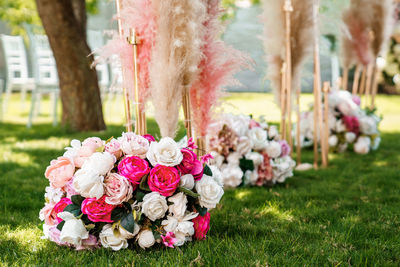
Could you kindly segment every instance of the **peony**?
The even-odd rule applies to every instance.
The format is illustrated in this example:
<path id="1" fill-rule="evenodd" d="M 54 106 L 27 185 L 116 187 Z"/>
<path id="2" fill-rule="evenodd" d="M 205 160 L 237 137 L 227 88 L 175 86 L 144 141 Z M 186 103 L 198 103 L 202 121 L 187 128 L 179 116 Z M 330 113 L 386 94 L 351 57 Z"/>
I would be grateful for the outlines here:
<path id="1" fill-rule="evenodd" d="M 245 115 L 240 115 L 226 114 L 224 120 L 227 125 L 232 129 L 233 129 L 235 133 L 239 136 L 244 136 L 248 134 L 249 128 L 251 118 L 249 116 Z"/>
<path id="2" fill-rule="evenodd" d="M 167 200 L 166 202 L 166 197 L 161 195 L 157 192 L 152 192 L 150 193 L 145 195 L 143 199 L 142 210 L 143 214 L 147 216 L 151 221 L 154 221 L 161 218 L 165 216 L 165 212 L 168 210 Z"/>
<path id="3" fill-rule="evenodd" d="M 281 155 L 282 151 L 281 148 L 281 144 L 278 142 L 274 141 L 270 141 L 267 146 L 265 150 L 269 157 L 272 158 L 277 158 Z"/>
<path id="4" fill-rule="evenodd" d="M 187 205 L 188 201 L 186 195 L 182 192 L 180 192 L 171 197 L 168 198 L 168 202 L 174 203 L 173 204 L 169 206 L 169 213 L 174 215 L 174 216 L 179 218 L 184 216 L 187 208 Z"/>
<path id="5" fill-rule="evenodd" d="M 45 188 L 45 192 L 46 192 L 44 196 L 47 201 L 52 203 L 56 203 L 60 201 L 64 194 L 63 190 L 59 188 L 54 188 L 50 186 L 49 186 Z"/>
<path id="6" fill-rule="evenodd" d="M 279 143 L 281 146 L 281 155 L 279 156 L 283 157 L 289 155 L 291 151 L 291 149 L 289 145 L 286 140 L 280 140 Z"/>
<path id="7" fill-rule="evenodd" d="M 172 232 L 168 232 L 165 236 L 161 235 L 162 240 L 164 245 L 167 247 L 173 248 L 176 241 L 175 234 Z"/>
<path id="8" fill-rule="evenodd" d="M 183 158 L 181 162 L 177 167 L 177 168 L 181 173 L 182 175 L 187 174 L 192 174 L 195 180 L 197 180 L 201 178 L 203 174 L 203 166 L 201 162 L 197 159 L 197 155 L 191 150 L 186 148 L 182 148 L 181 151 Z"/>
<path id="9" fill-rule="evenodd" d="M 113 222 L 111 219 L 111 214 L 115 206 L 106 203 L 105 200 L 106 196 L 104 196 L 99 199 L 91 198 L 86 198 L 82 203 L 81 209 L 83 213 L 87 215 L 89 219 L 93 222 Z"/>
<path id="10" fill-rule="evenodd" d="M 202 179 L 196 183 L 195 187 L 198 194 L 200 195 L 199 198 L 200 205 L 209 209 L 215 208 L 217 204 L 218 204 L 224 193 L 224 191 L 222 187 L 211 177 L 207 175 L 203 175 Z"/>
<path id="11" fill-rule="evenodd" d="M 267 143 L 267 137 L 268 139 L 267 131 L 261 128 L 252 128 L 254 129 L 250 129 L 248 133 L 248 136 L 253 144 L 253 149 L 257 150 L 261 150 L 265 148 Z"/>
<path id="12" fill-rule="evenodd" d="M 53 242 L 54 242 L 58 245 L 63 246 L 61 245 L 68 246 L 69 246 L 69 244 L 65 242 L 61 242 L 60 237 L 61 231 L 57 229 L 57 226 L 55 225 L 51 226 L 44 224 L 43 225 L 43 229 L 44 235 L 42 238 L 48 239 Z"/>
<path id="13" fill-rule="evenodd" d="M 361 101 L 360 97 L 356 95 L 352 95 L 352 100 L 356 105 L 360 106 L 361 102 Z"/>
<path id="14" fill-rule="evenodd" d="M 336 121 L 335 124 L 335 131 L 339 133 L 347 131 L 346 130 L 346 126 L 341 119 L 340 119 Z"/>
<path id="15" fill-rule="evenodd" d="M 187 174 L 180 177 L 180 186 L 190 190 L 193 189 L 195 183 L 193 175 L 189 174 Z"/>
<path id="16" fill-rule="evenodd" d="M 224 186 L 233 188 L 239 186 L 242 182 L 242 178 L 244 173 L 238 165 L 229 164 L 224 166 L 223 166 L 221 170 L 223 181 Z"/>
<path id="17" fill-rule="evenodd" d="M 54 206 L 53 211 L 56 215 L 64 211 L 65 207 L 73 203 L 72 202 L 69 198 L 63 198 Z M 56 218 L 57 222 L 58 223 L 59 223 L 63 220 L 57 216 Z"/>
<path id="18" fill-rule="evenodd" d="M 366 135 L 373 135 L 378 133 L 377 124 L 376 120 L 373 117 L 369 116 L 364 116 L 359 119 L 360 127 L 360 132 Z"/>
<path id="19" fill-rule="evenodd" d="M 66 193 L 66 197 L 71 198 L 71 196 L 76 195 L 78 194 L 75 189 L 73 185 L 74 179 L 73 177 L 66 185 L 64 188 L 64 189 Z"/>
<path id="20" fill-rule="evenodd" d="M 106 194 L 105 202 L 112 205 L 118 205 L 123 203 L 121 202 L 126 202 L 130 199 L 132 198 L 133 188 L 130 182 L 122 176 L 116 173 L 110 173 L 104 180 L 105 195 Z"/>
<path id="21" fill-rule="evenodd" d="M 360 130 L 359 121 L 357 117 L 353 116 L 344 116 L 343 115 L 342 120 L 344 124 L 348 130 L 349 131 L 354 133 L 357 135 L 358 135 Z"/>
<path id="22" fill-rule="evenodd" d="M 81 168 L 86 160 L 94 153 L 100 148 L 103 146 L 103 142 L 100 138 L 96 137 L 91 137 L 84 140 L 81 145 L 76 152 L 73 158 L 74 159 L 74 163 L 76 167 Z"/>
<path id="23" fill-rule="evenodd" d="M 149 148 L 149 142 L 146 138 L 139 135 L 137 135 L 131 132 L 127 132 L 129 133 L 124 133 L 121 135 L 123 136 L 118 139 L 121 144 L 121 148 L 123 152 L 127 155 L 137 156 L 138 157 L 142 159 L 146 159 L 146 154 Z"/>
<path id="24" fill-rule="evenodd" d="M 253 119 L 251 119 L 249 123 L 249 127 L 250 129 L 260 127 L 260 123 L 259 123 Z"/>
<path id="25" fill-rule="evenodd" d="M 123 159 L 118 165 L 118 173 L 128 179 L 131 183 L 136 184 L 136 185 L 141 183 L 142 178 L 150 172 L 150 168 L 148 163 L 147 161 L 136 156 L 128 156 Z"/>
<path id="26" fill-rule="evenodd" d="M 103 226 L 102 230 L 99 235 L 100 240 L 103 247 L 107 248 L 111 248 L 112 250 L 117 251 L 123 248 L 128 248 L 128 244 L 127 239 L 126 239 L 118 233 L 117 231 L 118 235 L 115 234 L 113 228 L 111 224 L 107 224 Z"/>
<path id="27" fill-rule="evenodd" d="M 95 171 L 99 174 L 104 176 L 105 175 L 114 168 L 114 163 L 115 165 L 116 160 L 115 156 L 107 152 L 96 152 L 89 157 L 82 166 L 82 169 L 91 170 Z"/>
<path id="28" fill-rule="evenodd" d="M 240 159 L 243 157 L 237 152 L 233 152 L 231 153 L 230 153 L 226 159 L 229 165 L 239 165 L 240 161 Z"/>
<path id="29" fill-rule="evenodd" d="M 65 186 L 68 182 L 70 180 L 71 180 L 75 171 L 75 167 L 73 162 L 67 157 L 58 157 L 57 160 L 53 160 L 50 162 L 50 166 L 47 167 L 45 173 L 45 177 L 49 180 L 52 187 L 57 188 L 61 188 Z"/>
<path id="30" fill-rule="evenodd" d="M 261 186 L 272 181 L 273 179 L 273 172 L 270 158 L 268 154 L 264 152 L 262 155 L 263 157 L 263 162 L 259 165 L 257 169 L 258 179 L 256 183 L 256 185 Z"/>
<path id="31" fill-rule="evenodd" d="M 115 156 L 117 160 L 118 159 L 122 156 L 122 154 L 121 145 L 118 140 L 114 139 L 110 140 L 105 146 L 105 152 L 107 152 Z"/>
<path id="32" fill-rule="evenodd" d="M 354 145 L 354 151 L 359 154 L 366 154 L 368 153 L 370 149 L 371 139 L 368 137 L 360 137 Z"/>
<path id="33" fill-rule="evenodd" d="M 159 193 L 164 196 L 171 196 L 175 191 L 179 185 L 180 179 L 179 174 L 177 169 L 173 167 L 169 167 L 161 165 L 156 165 L 150 172 L 148 179 L 148 184 L 151 190 Z"/>
<path id="34" fill-rule="evenodd" d="M 154 245 L 155 243 L 155 239 L 153 234 L 151 230 L 142 230 L 138 235 L 138 243 L 141 248 L 144 249 L 148 248 Z"/>
<path id="35" fill-rule="evenodd" d="M 236 150 L 240 155 L 244 155 L 250 152 L 253 146 L 253 144 L 249 137 L 245 136 L 241 136 L 240 138 L 239 136 L 237 147 L 236 145 Z"/>
<path id="36" fill-rule="evenodd" d="M 329 135 L 328 142 L 329 146 L 332 147 L 336 147 L 339 141 L 338 137 L 335 135 L 331 135 L 330 137 Z"/>
<path id="37" fill-rule="evenodd" d="M 45 224 L 50 226 L 55 225 L 58 223 L 57 219 L 57 215 L 54 211 L 54 203 L 46 203 L 44 207 L 40 210 L 39 215 L 40 220 L 45 222 Z"/>
<path id="38" fill-rule="evenodd" d="M 198 216 L 192 220 L 194 224 L 194 231 L 195 229 L 194 238 L 200 240 L 201 240 L 205 239 L 210 227 L 210 213 L 208 212 L 204 215 L 206 216 Z"/>
<path id="39" fill-rule="evenodd" d="M 97 198 L 97 199 L 101 198 L 104 194 L 104 188 L 103 184 L 104 178 L 103 176 L 98 174 L 97 170 L 93 170 L 79 169 L 75 174 L 73 181 L 73 186 L 78 193 L 84 197 L 93 198 Z"/>
<path id="40" fill-rule="evenodd" d="M 82 240 L 89 238 L 89 232 L 87 231 L 83 222 L 81 219 L 77 219 L 74 215 L 68 212 L 62 212 L 57 215 L 66 222 L 62 228 L 60 235 L 60 241 L 63 242 L 78 246 L 82 244 Z"/>
<path id="41" fill-rule="evenodd" d="M 164 137 L 158 142 L 152 142 L 147 153 L 147 157 L 150 162 L 152 166 L 156 166 L 157 164 L 166 166 L 170 166 L 170 167 L 179 165 L 183 159 L 182 153 L 177 143 L 173 139 L 168 137 Z"/>

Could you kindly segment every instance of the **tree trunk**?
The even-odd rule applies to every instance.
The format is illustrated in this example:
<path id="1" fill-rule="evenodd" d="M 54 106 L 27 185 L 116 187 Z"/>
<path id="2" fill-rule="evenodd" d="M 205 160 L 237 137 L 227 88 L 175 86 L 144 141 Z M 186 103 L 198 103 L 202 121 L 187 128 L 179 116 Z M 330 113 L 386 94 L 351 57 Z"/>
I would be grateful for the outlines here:
<path id="1" fill-rule="evenodd" d="M 36 0 L 37 8 L 50 43 L 56 62 L 60 84 L 62 107 L 63 112 L 62 117 L 62 124 L 75 130 L 82 131 L 97 131 L 105 129 L 99 88 L 96 71 L 90 67 L 93 60 L 93 56 L 88 56 L 91 52 L 86 40 L 86 17 L 85 0 Z"/>

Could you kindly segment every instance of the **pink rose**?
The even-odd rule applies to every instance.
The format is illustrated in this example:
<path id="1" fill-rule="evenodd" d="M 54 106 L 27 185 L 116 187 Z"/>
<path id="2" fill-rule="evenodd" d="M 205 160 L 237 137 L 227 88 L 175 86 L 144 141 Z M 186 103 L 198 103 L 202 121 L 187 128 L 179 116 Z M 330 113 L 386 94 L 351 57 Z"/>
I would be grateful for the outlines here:
<path id="1" fill-rule="evenodd" d="M 115 139 L 113 139 L 105 145 L 105 151 L 115 156 L 117 160 L 122 156 L 122 152 L 120 143 Z"/>
<path id="2" fill-rule="evenodd" d="M 79 194 L 78 193 L 77 191 L 76 193 L 75 187 L 74 189 L 73 182 L 74 178 L 73 178 L 64 186 L 63 190 L 64 188 L 64 190 L 67 194 L 67 198 L 71 198 L 71 196 Z"/>
<path id="3" fill-rule="evenodd" d="M 73 203 L 72 202 L 69 198 L 63 198 L 54 206 L 53 210 L 56 215 L 56 219 L 59 224 L 62 220 L 62 219 L 57 216 L 58 214 L 59 213 L 64 211 L 65 207 Z"/>
<path id="4" fill-rule="evenodd" d="M 93 222 L 108 222 L 112 223 L 111 216 L 112 211 L 116 207 L 113 205 L 107 204 L 105 201 L 106 196 L 104 194 L 104 196 L 97 200 L 96 198 L 86 198 L 82 203 L 81 209 L 84 214 L 88 215 L 89 220 Z"/>
<path id="5" fill-rule="evenodd" d="M 149 143 L 150 143 L 146 138 L 136 134 L 132 132 L 126 132 L 128 133 L 124 133 L 121 135 L 123 136 L 118 139 L 121 145 L 122 152 L 126 155 L 131 155 L 141 157 L 139 158 L 144 159 L 146 158 L 146 154 L 149 148 Z"/>
<path id="6" fill-rule="evenodd" d="M 183 158 L 181 162 L 177 167 L 177 168 L 181 173 L 183 175 L 188 174 L 192 174 L 195 180 L 200 180 L 203 175 L 203 164 L 197 159 L 197 155 L 191 150 L 184 148 L 180 150 L 183 155 Z"/>
<path id="7" fill-rule="evenodd" d="M 75 167 L 73 163 L 69 158 L 65 157 L 58 157 L 57 160 L 52 160 L 50 164 L 46 169 L 45 173 L 45 177 L 50 181 L 51 185 L 55 188 L 61 188 L 65 186 L 72 178 L 75 171 Z"/>
<path id="8" fill-rule="evenodd" d="M 88 235 L 90 236 L 86 239 L 83 239 L 81 245 L 78 246 L 74 249 L 78 250 L 82 250 L 98 248 L 99 247 L 99 243 L 97 237 L 93 235 Z"/>
<path id="9" fill-rule="evenodd" d="M 55 213 L 54 208 L 55 203 L 46 203 L 44 207 L 40 210 L 39 217 L 41 220 L 45 222 L 45 224 L 51 226 L 56 225 L 58 224 L 57 217 L 57 213 Z"/>
<path id="10" fill-rule="evenodd" d="M 273 171 L 272 167 L 270 163 L 270 159 L 267 153 L 263 151 L 262 155 L 264 160 L 263 161 L 258 167 L 257 171 L 258 175 L 258 180 L 257 178 L 256 184 L 257 186 L 261 186 L 265 184 L 263 183 L 267 183 L 273 179 Z"/>
<path id="11" fill-rule="evenodd" d="M 357 135 L 359 134 L 360 130 L 360 126 L 358 118 L 354 116 L 344 116 L 343 115 L 342 120 L 346 127 L 348 131 L 355 133 Z"/>
<path id="12" fill-rule="evenodd" d="M 154 137 L 153 136 L 149 134 L 146 134 L 142 136 L 150 142 L 148 143 L 155 142 L 156 141 Z"/>
<path id="13" fill-rule="evenodd" d="M 281 153 L 280 157 L 284 157 L 290 154 L 291 149 L 286 140 L 283 140 L 279 141 L 279 142 L 281 146 Z"/>
<path id="14" fill-rule="evenodd" d="M 200 240 L 201 240 L 205 239 L 210 227 L 210 213 L 208 212 L 204 215 L 206 216 L 201 216 L 199 215 L 191 221 L 194 223 L 194 231 L 195 229 L 194 238 Z"/>
<path id="15" fill-rule="evenodd" d="M 124 177 L 116 173 L 111 173 L 105 178 L 104 182 L 105 192 L 106 195 L 105 202 L 112 205 L 118 205 L 123 203 L 121 202 L 126 202 L 130 199 L 132 198 L 133 188 L 130 182 Z"/>
<path id="16" fill-rule="evenodd" d="M 261 127 L 260 126 L 260 124 L 256 121 L 252 119 L 250 121 L 249 127 L 250 129 L 255 128 Z"/>
<path id="17" fill-rule="evenodd" d="M 165 236 L 161 235 L 162 240 L 164 245 L 167 247 L 173 248 L 176 241 L 175 234 L 172 232 L 168 232 Z"/>
<path id="18" fill-rule="evenodd" d="M 103 146 L 103 142 L 100 138 L 96 137 L 91 137 L 84 140 L 81 147 L 79 149 L 76 156 L 74 158 L 74 162 L 76 167 L 81 168 L 84 162 L 101 147 Z"/>
<path id="19" fill-rule="evenodd" d="M 359 96 L 355 95 L 353 95 L 352 98 L 353 102 L 359 106 L 360 106 L 361 102 L 361 100 Z"/>
<path id="20" fill-rule="evenodd" d="M 173 195 L 173 194 L 179 185 L 180 179 L 179 173 L 177 169 L 173 167 L 164 166 L 164 165 L 157 164 L 150 172 L 148 180 L 148 184 L 151 190 L 155 192 L 159 192 L 162 195 L 167 197 Z"/>
<path id="21" fill-rule="evenodd" d="M 61 242 L 60 237 L 61 231 L 57 229 L 57 227 L 55 224 L 54 226 L 50 226 L 48 230 L 48 233 L 50 241 L 54 242 L 58 245 L 62 246 L 70 246 L 69 244 L 65 242 Z"/>
<path id="22" fill-rule="evenodd" d="M 136 156 L 128 156 L 123 159 L 118 165 L 118 173 L 128 179 L 131 183 L 136 184 L 140 184 L 141 179 L 150 172 L 150 168 L 149 165 L 147 161 Z"/>

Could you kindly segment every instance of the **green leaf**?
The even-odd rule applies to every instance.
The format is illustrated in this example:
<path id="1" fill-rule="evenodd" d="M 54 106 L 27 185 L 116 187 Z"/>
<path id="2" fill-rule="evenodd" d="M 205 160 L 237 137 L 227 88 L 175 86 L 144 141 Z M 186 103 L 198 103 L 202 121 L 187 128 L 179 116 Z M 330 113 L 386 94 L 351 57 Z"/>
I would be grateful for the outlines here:
<path id="1" fill-rule="evenodd" d="M 178 187 L 178 191 L 185 193 L 185 194 L 195 198 L 198 198 L 200 195 L 199 194 L 192 191 L 186 188 L 182 187 Z"/>
<path id="2" fill-rule="evenodd" d="M 195 204 L 196 211 L 200 214 L 199 215 L 203 217 L 204 216 L 205 216 L 208 210 L 209 209 L 200 206 L 199 204 Z"/>
<path id="3" fill-rule="evenodd" d="M 138 190 L 136 194 L 136 199 L 138 202 L 142 202 L 145 195 L 145 193 L 141 191 Z"/>
<path id="4" fill-rule="evenodd" d="M 131 205 L 127 202 L 124 202 L 122 203 L 125 208 L 130 212 L 132 211 L 132 209 Z"/>
<path id="5" fill-rule="evenodd" d="M 105 146 L 102 146 L 98 148 L 97 147 L 96 152 L 104 152 Z"/>
<path id="6" fill-rule="evenodd" d="M 106 140 L 105 144 L 108 144 L 110 142 L 112 142 L 110 141 L 114 139 L 113 135 L 111 138 L 110 136 L 110 138 Z"/>
<path id="7" fill-rule="evenodd" d="M 239 167 L 240 165 L 240 167 L 243 171 L 244 172 L 248 170 L 253 171 L 254 169 L 254 164 L 252 160 L 249 160 L 243 157 L 243 158 L 240 159 Z"/>
<path id="8" fill-rule="evenodd" d="M 75 204 L 71 204 L 69 205 L 64 208 L 64 212 L 69 212 L 75 216 L 76 217 L 80 216 L 82 213 L 80 205 L 79 206 Z"/>
<path id="9" fill-rule="evenodd" d="M 148 175 L 147 175 L 143 177 L 140 183 L 139 188 L 144 191 L 151 191 L 151 190 L 148 185 L 147 182 Z"/>
<path id="10" fill-rule="evenodd" d="M 204 174 L 212 177 L 213 175 L 213 174 L 210 168 L 207 164 L 205 164 L 203 172 Z"/>
<path id="11" fill-rule="evenodd" d="M 72 200 L 73 204 L 80 206 L 81 206 L 82 202 L 86 199 L 80 195 L 74 195 L 71 198 L 71 202 Z"/>
<path id="12" fill-rule="evenodd" d="M 58 224 L 56 228 L 61 231 L 65 223 L 64 219 L 63 221 L 62 221 Z"/>
<path id="13" fill-rule="evenodd" d="M 120 223 L 123 228 L 129 232 L 132 233 L 134 232 L 135 224 L 136 224 L 133 215 L 133 213 L 128 213 L 122 218 Z"/>
<path id="14" fill-rule="evenodd" d="M 123 207 L 117 207 L 112 211 L 111 216 L 111 220 L 116 221 L 120 220 L 127 212 L 127 210 Z"/>

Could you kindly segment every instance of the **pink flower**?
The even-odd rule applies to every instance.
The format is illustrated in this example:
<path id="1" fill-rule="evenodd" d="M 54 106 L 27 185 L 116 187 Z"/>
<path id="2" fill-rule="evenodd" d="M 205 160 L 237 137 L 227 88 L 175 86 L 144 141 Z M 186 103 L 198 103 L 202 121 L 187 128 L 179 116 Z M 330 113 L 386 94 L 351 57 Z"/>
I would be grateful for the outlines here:
<path id="1" fill-rule="evenodd" d="M 290 154 L 291 149 L 286 140 L 283 140 L 279 141 L 279 142 L 281 146 L 281 153 L 280 157 L 284 157 Z"/>
<path id="2" fill-rule="evenodd" d="M 252 119 L 250 121 L 249 127 L 250 129 L 255 128 L 261 127 L 260 126 L 260 124 L 256 121 Z"/>
<path id="3" fill-rule="evenodd" d="M 355 133 L 357 135 L 358 135 L 360 130 L 360 126 L 358 118 L 354 116 L 344 116 L 343 115 L 342 120 L 346 127 L 348 131 Z"/>
<path id="4" fill-rule="evenodd" d="M 73 185 L 73 182 L 74 178 L 73 178 L 64 186 L 63 190 L 64 188 L 64 190 L 67 194 L 67 198 L 71 198 L 71 196 L 76 195 L 78 194 L 75 189 Z"/>
<path id="5" fill-rule="evenodd" d="M 146 158 L 146 154 L 149 148 L 149 144 L 150 142 L 144 137 L 136 134 L 132 132 L 126 132 L 128 133 L 123 133 L 121 138 L 118 139 L 121 145 L 122 152 L 126 155 L 137 156 L 141 158 L 141 159 L 145 159 Z"/>
<path id="6" fill-rule="evenodd" d="M 112 154 L 118 159 L 122 156 L 122 152 L 120 143 L 115 139 L 113 139 L 105 145 L 105 151 L 111 154 Z"/>
<path id="7" fill-rule="evenodd" d="M 106 195 L 105 202 L 112 205 L 118 205 L 123 203 L 121 202 L 126 202 L 130 199 L 132 198 L 133 188 L 130 182 L 124 177 L 116 173 L 111 173 L 105 178 L 104 182 L 105 192 Z"/>
<path id="8" fill-rule="evenodd" d="M 183 175 L 188 174 L 192 174 L 195 180 L 198 180 L 202 178 L 203 174 L 203 164 L 197 159 L 197 155 L 191 150 L 184 148 L 181 151 L 183 158 L 181 162 L 177 167 L 177 168 L 181 173 Z"/>
<path id="9" fill-rule="evenodd" d="M 204 164 L 208 163 L 211 159 L 215 159 L 214 158 L 211 154 L 208 153 L 201 157 L 201 162 Z"/>
<path id="10" fill-rule="evenodd" d="M 57 216 L 58 214 L 59 213 L 64 211 L 65 207 L 73 203 L 72 202 L 69 198 L 63 198 L 54 206 L 53 211 L 56 215 L 57 224 L 58 223 L 59 223 L 63 220 Z"/>
<path id="11" fill-rule="evenodd" d="M 118 165 L 118 173 L 128 179 L 131 183 L 136 184 L 140 184 L 141 179 L 150 172 L 150 168 L 149 165 L 147 161 L 136 156 L 128 156 L 123 159 Z"/>
<path id="12" fill-rule="evenodd" d="M 154 137 L 153 136 L 149 134 L 146 134 L 142 136 L 150 142 L 148 143 L 155 142 L 156 141 Z"/>
<path id="13" fill-rule="evenodd" d="M 180 179 L 179 173 L 177 169 L 173 167 L 164 166 L 164 165 L 157 164 L 150 172 L 148 180 L 148 184 L 151 190 L 155 192 L 159 192 L 162 195 L 167 197 L 173 195 L 173 194 L 179 185 Z"/>
<path id="14" fill-rule="evenodd" d="M 99 247 L 99 243 L 97 237 L 93 235 L 88 235 L 90 236 L 86 239 L 83 239 L 81 245 L 78 246 L 74 249 L 79 250 L 92 249 L 97 248 Z"/>
<path id="15" fill-rule="evenodd" d="M 195 142 L 194 142 L 192 137 L 188 139 L 188 141 L 187 148 L 193 150 L 198 148 L 195 144 Z"/>
<path id="16" fill-rule="evenodd" d="M 353 95 L 352 98 L 353 102 L 359 106 L 360 106 L 361 102 L 361 100 L 359 96 L 355 95 Z"/>
<path id="17" fill-rule="evenodd" d="M 84 140 L 81 147 L 79 149 L 76 156 L 74 158 L 74 163 L 76 167 L 81 168 L 84 162 L 94 153 L 95 153 L 97 149 L 103 146 L 103 142 L 100 138 L 96 137 L 91 137 Z"/>
<path id="18" fill-rule="evenodd" d="M 176 241 L 175 234 L 172 232 L 168 232 L 165 236 L 161 235 L 162 241 L 163 239 L 163 244 L 167 247 L 173 248 Z"/>
<path id="19" fill-rule="evenodd" d="M 97 200 L 96 198 L 86 198 L 82 203 L 81 209 L 84 214 L 88 215 L 89 220 L 93 222 L 113 222 L 111 219 L 111 214 L 115 206 L 106 203 L 105 200 L 106 196 L 104 195 L 103 197 Z"/>
<path id="20" fill-rule="evenodd" d="M 263 183 L 267 183 L 273 179 L 273 171 L 272 167 L 270 163 L 270 159 L 267 153 L 265 152 L 262 153 L 264 159 L 262 163 L 259 165 L 257 170 L 258 176 L 256 183 L 257 186 L 261 186 L 265 184 Z"/>
<path id="21" fill-rule="evenodd" d="M 58 157 L 57 160 L 52 160 L 50 164 L 46 169 L 45 173 L 45 177 L 50 181 L 51 185 L 55 188 L 61 188 L 65 186 L 72 178 L 75 171 L 75 167 L 73 163 L 69 158 L 65 157 Z"/>
<path id="22" fill-rule="evenodd" d="M 46 203 L 44 207 L 40 210 L 39 217 L 42 221 L 44 220 L 46 225 L 52 226 L 58 224 L 57 217 L 57 213 L 55 213 L 54 208 L 55 204 L 53 203 Z"/>
<path id="23" fill-rule="evenodd" d="M 201 216 L 199 215 L 191 221 L 194 223 L 194 231 L 195 229 L 194 238 L 200 240 L 201 240 L 205 239 L 210 227 L 210 213 L 208 212 L 204 215 L 206 216 Z"/>
<path id="24" fill-rule="evenodd" d="M 58 245 L 62 246 L 62 245 L 66 246 L 70 246 L 69 244 L 65 242 L 61 242 L 60 237 L 61 231 L 57 229 L 57 227 L 55 224 L 54 226 L 50 226 L 48 229 L 48 233 L 50 241 L 54 242 Z"/>

